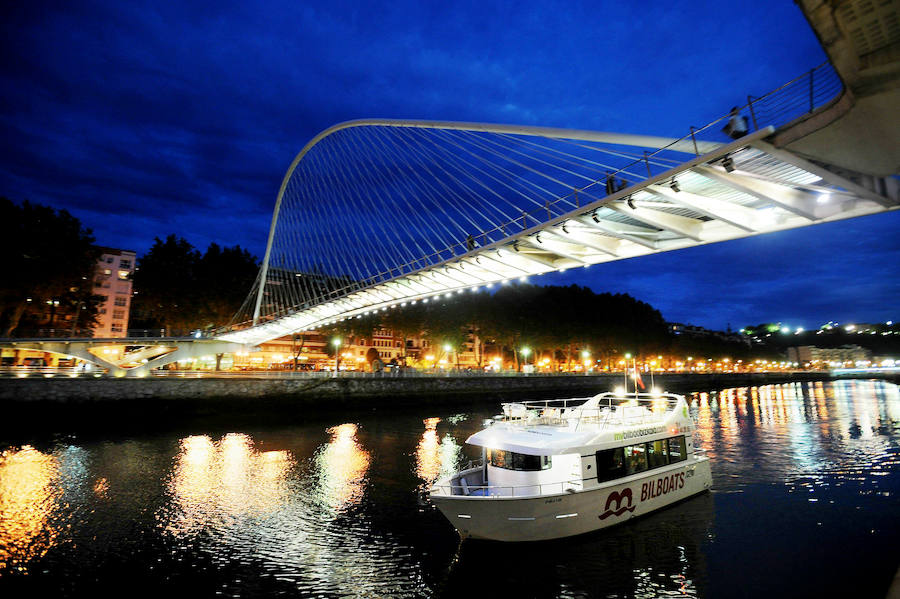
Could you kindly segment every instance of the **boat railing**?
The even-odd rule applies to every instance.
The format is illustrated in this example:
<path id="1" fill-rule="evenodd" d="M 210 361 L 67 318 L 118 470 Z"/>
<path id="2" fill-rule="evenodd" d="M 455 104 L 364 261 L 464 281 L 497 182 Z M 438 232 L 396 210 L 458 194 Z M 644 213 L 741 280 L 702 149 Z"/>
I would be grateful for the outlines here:
<path id="1" fill-rule="evenodd" d="M 435 485 L 431 488 L 431 495 L 446 496 L 465 496 L 491 498 L 512 497 L 519 498 L 580 492 L 583 488 L 583 481 L 579 479 L 567 481 L 548 483 L 537 483 L 513 486 L 485 485 L 470 485 L 465 483 L 465 479 L 459 479 L 461 484 Z"/>
<path id="2" fill-rule="evenodd" d="M 685 400 L 682 396 L 671 394 L 635 394 L 623 395 L 611 393 L 604 393 L 589 399 L 539 400 L 532 400 L 502 404 L 503 412 L 498 420 L 515 425 L 526 426 L 544 425 L 574 428 L 575 431 L 582 425 L 595 425 L 602 429 L 613 426 L 626 427 L 659 422 L 675 409 L 679 402 Z"/>

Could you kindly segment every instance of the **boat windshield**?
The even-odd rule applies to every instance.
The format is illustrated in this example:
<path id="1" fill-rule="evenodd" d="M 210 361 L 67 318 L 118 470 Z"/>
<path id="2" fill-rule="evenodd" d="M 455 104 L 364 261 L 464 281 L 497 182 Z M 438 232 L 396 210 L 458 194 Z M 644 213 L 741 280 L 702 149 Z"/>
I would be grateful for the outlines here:
<path id="1" fill-rule="evenodd" d="M 539 456 L 517 453 L 505 450 L 491 449 L 487 449 L 487 460 L 490 465 L 499 468 L 522 471 L 536 471 L 551 469 L 551 460 L 550 456 Z"/>

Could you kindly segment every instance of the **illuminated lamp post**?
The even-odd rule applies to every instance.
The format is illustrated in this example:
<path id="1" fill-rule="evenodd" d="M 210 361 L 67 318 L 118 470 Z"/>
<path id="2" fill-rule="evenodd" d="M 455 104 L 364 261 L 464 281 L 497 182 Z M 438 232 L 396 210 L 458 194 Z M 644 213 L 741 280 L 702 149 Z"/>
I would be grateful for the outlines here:
<path id="1" fill-rule="evenodd" d="M 527 364 L 527 358 L 531 351 L 529 347 L 524 347 L 521 349 L 521 353 L 523 357 L 523 367 L 528 365 Z"/>
<path id="2" fill-rule="evenodd" d="M 448 343 L 444 343 L 443 348 L 444 351 L 447 355 L 447 359 L 449 363 L 449 354 L 453 351 L 453 347 Z M 459 369 L 458 362 L 458 353 L 457 356 L 457 370 Z"/>
<path id="3" fill-rule="evenodd" d="M 332 343 L 335 349 L 335 372 L 334 376 L 337 377 L 339 371 L 340 349 L 342 342 L 341 337 L 337 337 L 332 340 Z"/>
<path id="4" fill-rule="evenodd" d="M 587 376 L 590 362 L 590 356 L 591 356 L 590 352 L 585 350 L 581 354 L 583 360 L 584 372 Z"/>

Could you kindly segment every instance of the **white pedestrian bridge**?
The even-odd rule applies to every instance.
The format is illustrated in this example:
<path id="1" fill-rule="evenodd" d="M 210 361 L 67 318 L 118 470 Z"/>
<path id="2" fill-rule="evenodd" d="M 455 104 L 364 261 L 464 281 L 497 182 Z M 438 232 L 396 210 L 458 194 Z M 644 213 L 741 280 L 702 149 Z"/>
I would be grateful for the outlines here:
<path id="1" fill-rule="evenodd" d="M 782 132 L 803 125 L 838 105 L 844 93 L 836 74 L 827 63 L 764 97 L 752 99 L 739 110 L 749 126 L 747 134 L 730 141 L 720 130 L 729 122 L 727 115 L 678 139 L 577 130 L 495 124 L 367 119 L 338 124 L 320 133 L 301 150 L 288 170 L 278 194 L 263 265 L 251 294 L 233 324 L 216 336 L 223 341 L 250 344 L 384 310 L 557 271 L 591 267 L 607 262 L 893 210 L 899 205 L 896 178 L 862 173 L 772 143 Z"/>

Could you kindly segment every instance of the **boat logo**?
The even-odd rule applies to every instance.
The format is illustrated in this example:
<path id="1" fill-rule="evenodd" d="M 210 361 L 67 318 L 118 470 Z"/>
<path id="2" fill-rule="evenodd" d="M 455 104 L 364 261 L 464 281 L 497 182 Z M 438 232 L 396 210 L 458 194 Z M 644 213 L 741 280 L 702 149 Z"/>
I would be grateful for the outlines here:
<path id="1" fill-rule="evenodd" d="M 633 512 L 636 507 L 632 505 L 633 501 L 632 492 L 630 488 L 626 488 L 619 492 L 613 491 L 607 498 L 605 506 L 605 511 L 599 515 L 599 519 L 605 519 L 611 515 L 619 516 L 626 512 Z M 611 509 L 612 503 L 615 503 L 615 510 Z M 623 506 L 623 503 L 627 504 Z"/>

